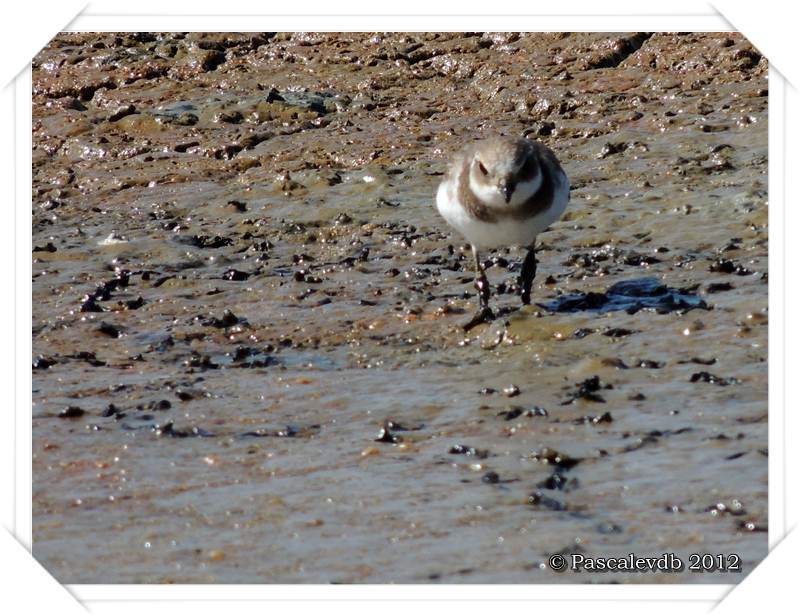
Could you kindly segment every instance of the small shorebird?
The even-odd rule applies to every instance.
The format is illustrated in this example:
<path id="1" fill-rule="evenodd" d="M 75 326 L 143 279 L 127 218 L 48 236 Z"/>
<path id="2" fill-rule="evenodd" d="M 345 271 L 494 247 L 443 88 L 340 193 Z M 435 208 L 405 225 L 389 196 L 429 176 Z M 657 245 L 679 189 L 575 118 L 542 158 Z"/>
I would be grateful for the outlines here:
<path id="1" fill-rule="evenodd" d="M 491 317 L 492 313 L 489 307 L 490 289 L 479 255 L 480 250 L 508 246 L 528 247 L 528 252 L 523 262 L 519 278 L 522 303 L 529 304 L 533 280 L 536 272 L 535 241 L 537 234 L 561 217 L 569 200 L 569 181 L 553 152 L 541 143 L 524 138 L 506 137 L 496 137 L 474 142 L 455 156 L 443 181 L 438 188 L 436 203 L 439 212 L 448 223 L 462 234 L 471 245 L 475 263 L 475 285 L 480 299 L 480 312 L 464 326 L 466 330 Z"/>

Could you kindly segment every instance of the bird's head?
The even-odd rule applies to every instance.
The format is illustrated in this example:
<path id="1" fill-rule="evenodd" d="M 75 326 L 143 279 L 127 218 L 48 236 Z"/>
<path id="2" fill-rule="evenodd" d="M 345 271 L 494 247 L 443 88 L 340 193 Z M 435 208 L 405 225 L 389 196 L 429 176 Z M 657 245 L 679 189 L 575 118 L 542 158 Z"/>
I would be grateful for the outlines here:
<path id="1" fill-rule="evenodd" d="M 521 140 L 505 138 L 482 141 L 475 150 L 470 162 L 469 179 L 470 188 L 476 196 L 488 205 L 495 207 L 514 207 L 524 202 L 537 192 L 543 180 L 537 156 Z"/>

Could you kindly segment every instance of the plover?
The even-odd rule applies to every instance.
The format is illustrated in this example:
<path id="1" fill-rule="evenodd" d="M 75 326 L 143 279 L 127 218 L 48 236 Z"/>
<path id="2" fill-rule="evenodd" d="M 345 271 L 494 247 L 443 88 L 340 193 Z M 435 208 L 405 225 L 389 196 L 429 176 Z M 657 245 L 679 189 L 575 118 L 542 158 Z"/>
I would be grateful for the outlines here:
<path id="1" fill-rule="evenodd" d="M 537 235 L 562 216 L 569 199 L 569 181 L 553 152 L 541 143 L 524 138 L 506 137 L 495 137 L 476 142 L 463 149 L 453 159 L 445 178 L 438 188 L 436 202 L 438 210 L 445 220 L 463 235 L 471 245 L 475 264 L 475 286 L 479 294 L 480 312 L 464 328 L 487 319 L 492 315 L 489 305 L 490 289 L 480 257 L 480 250 L 511 246 L 529 248 L 519 275 L 522 304 L 529 304 L 533 280 L 536 272 L 535 241 Z"/>

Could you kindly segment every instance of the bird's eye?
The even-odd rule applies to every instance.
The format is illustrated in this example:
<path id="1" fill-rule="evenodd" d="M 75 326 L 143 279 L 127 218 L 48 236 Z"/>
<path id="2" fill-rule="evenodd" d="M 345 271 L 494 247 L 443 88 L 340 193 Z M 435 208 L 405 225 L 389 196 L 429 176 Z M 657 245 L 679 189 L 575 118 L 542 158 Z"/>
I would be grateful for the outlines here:
<path id="1" fill-rule="evenodd" d="M 479 169 L 483 175 L 487 175 L 489 173 L 488 172 L 486 168 L 481 161 L 478 161 L 478 165 Z"/>

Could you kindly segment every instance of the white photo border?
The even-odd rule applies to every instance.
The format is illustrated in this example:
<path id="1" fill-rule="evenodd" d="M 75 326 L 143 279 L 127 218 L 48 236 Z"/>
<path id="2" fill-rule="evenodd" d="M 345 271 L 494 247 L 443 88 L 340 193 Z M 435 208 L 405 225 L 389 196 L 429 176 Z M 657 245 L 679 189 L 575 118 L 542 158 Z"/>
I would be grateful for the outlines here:
<path id="1" fill-rule="evenodd" d="M 205 613 L 205 606 L 219 611 L 219 601 L 272 602 L 317 601 L 354 602 L 364 607 L 375 601 L 460 601 L 467 608 L 491 600 L 503 601 L 510 608 L 519 601 L 525 612 L 545 607 L 540 602 L 569 601 L 594 611 L 608 602 L 623 601 L 629 608 L 646 601 L 648 611 L 654 611 L 649 601 L 662 601 L 671 608 L 707 610 L 734 588 L 730 585 L 563 585 L 464 585 L 344 586 L 302 585 L 301 597 L 296 585 L 178 585 L 67 585 L 67 589 L 79 600 L 101 614 L 121 601 L 154 602 L 168 608 L 176 602 L 210 602 L 195 606 L 194 612 Z M 290 15 L 140 14 L 97 8 L 93 5 L 73 21 L 65 31 L 276 31 L 294 30 L 317 31 L 466 31 L 490 29 L 524 31 L 732 31 L 730 24 L 716 11 L 675 14 L 602 15 L 598 14 L 484 15 Z M 31 74 L 29 66 L 3 94 L 3 110 L 13 107 L 13 145 L 12 175 L 4 184 L 14 200 L 14 224 L 4 227 L 15 235 L 13 244 L 6 242 L 2 249 L 14 246 L 13 258 L 6 254 L 6 263 L 14 262 L 15 320 L 13 366 L 5 365 L 6 391 L 14 390 L 15 413 L 6 416 L 6 435 L 14 435 L 11 489 L 14 516 L 4 515 L 4 524 L 28 550 L 32 539 L 31 482 L 31 317 Z M 786 270 L 787 210 L 787 119 L 789 90 L 783 77 L 771 67 L 769 77 L 769 305 L 770 319 L 769 344 L 769 546 L 774 547 L 787 533 L 787 422 L 785 398 L 787 274 Z M 155 3 L 147 2 L 136 8 L 156 10 Z M 209 2 L 192 3 L 193 9 L 204 6 L 215 6 Z M 797 91 L 791 91 L 792 100 L 797 101 Z"/>

